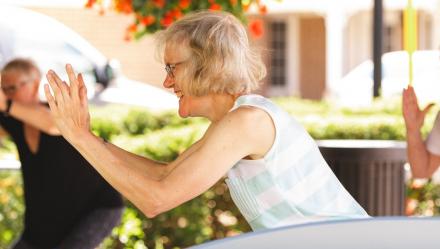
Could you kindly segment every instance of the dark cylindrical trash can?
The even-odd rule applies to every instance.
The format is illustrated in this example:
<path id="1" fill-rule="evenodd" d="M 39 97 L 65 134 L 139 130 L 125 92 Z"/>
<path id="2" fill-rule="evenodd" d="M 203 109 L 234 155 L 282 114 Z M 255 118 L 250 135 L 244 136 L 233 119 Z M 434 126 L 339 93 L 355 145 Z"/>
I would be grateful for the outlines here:
<path id="1" fill-rule="evenodd" d="M 378 140 L 319 140 L 317 142 L 323 156 L 336 175 L 344 186 L 350 193 L 365 209 L 371 216 L 381 216 L 404 215 L 405 209 L 405 188 L 404 165 L 406 162 L 406 143 L 400 141 Z"/>

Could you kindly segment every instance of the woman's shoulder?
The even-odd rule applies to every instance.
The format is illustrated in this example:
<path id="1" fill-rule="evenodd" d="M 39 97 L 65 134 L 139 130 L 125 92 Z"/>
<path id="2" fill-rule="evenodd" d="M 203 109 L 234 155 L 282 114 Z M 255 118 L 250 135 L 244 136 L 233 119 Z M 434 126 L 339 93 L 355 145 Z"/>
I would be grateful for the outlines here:
<path id="1" fill-rule="evenodd" d="M 271 101 L 267 98 L 263 96 L 256 94 L 245 94 L 247 95 L 242 95 L 237 98 L 235 102 L 235 106 L 248 105 L 258 105 L 271 103 Z"/>
<path id="2" fill-rule="evenodd" d="M 254 106 L 246 105 L 242 105 L 237 108 L 229 113 L 225 116 L 223 121 L 231 124 L 231 126 L 243 133 L 250 133 L 254 135 L 263 133 L 273 128 L 274 124 L 273 120 L 270 114 L 264 109 Z"/>
<path id="3" fill-rule="evenodd" d="M 237 119 L 237 121 L 246 122 L 246 121 L 253 122 L 266 118 L 270 118 L 270 116 L 265 109 L 260 107 L 257 105 L 250 105 L 244 104 L 238 106 L 231 111 L 226 117 L 234 119 Z"/>

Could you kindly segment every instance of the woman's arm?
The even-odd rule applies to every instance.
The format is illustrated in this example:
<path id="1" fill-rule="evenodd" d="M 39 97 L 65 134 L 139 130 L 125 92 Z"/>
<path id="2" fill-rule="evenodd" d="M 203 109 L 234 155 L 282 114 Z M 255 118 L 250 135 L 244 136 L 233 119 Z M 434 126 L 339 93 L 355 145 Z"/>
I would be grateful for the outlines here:
<path id="1" fill-rule="evenodd" d="M 406 129 L 407 149 L 408 159 L 410 164 L 413 177 L 418 178 L 425 178 L 430 177 L 440 164 L 440 156 L 434 155 L 428 151 L 422 137 L 420 130 L 423 125 L 426 114 L 433 105 L 429 105 L 423 110 L 419 110 L 417 97 L 412 87 L 408 85 L 408 88 L 403 90 L 402 108 Z"/>
<path id="2" fill-rule="evenodd" d="M 140 170 L 148 171 L 148 175 L 151 179 L 159 181 L 166 177 L 170 172 L 173 169 L 171 164 L 166 163 L 152 160 L 148 158 L 129 152 L 121 148 L 110 143 L 104 143 L 111 153 L 115 155 L 116 157 L 125 159 L 127 163 L 135 167 L 139 167 Z M 173 165 L 177 165 L 179 161 L 183 160 L 191 154 L 200 147 L 201 141 L 197 141 L 197 142 L 193 144 L 190 148 L 185 151 L 178 157 Z"/>
<path id="3" fill-rule="evenodd" d="M 61 135 L 54 121 L 49 108 L 43 105 L 39 104 L 25 104 L 18 102 L 13 102 L 10 110 L 9 115 L 23 122 L 33 126 L 38 129 L 48 134 L 53 135 Z"/>
<path id="4" fill-rule="evenodd" d="M 42 131 L 48 134 L 53 135 L 61 135 L 51 115 L 49 108 L 43 105 L 39 104 L 26 104 L 15 101 L 13 101 L 9 111 L 9 115 L 25 123 L 29 124 Z M 0 110 L 5 112 L 6 108 L 6 98 L 2 91 L 0 91 Z"/>
<path id="5" fill-rule="evenodd" d="M 201 194 L 218 181 L 238 161 L 246 155 L 264 153 L 268 151 L 273 141 L 266 136 L 255 136 L 255 134 L 270 134 L 267 130 L 267 124 L 272 125 L 270 120 L 265 122 L 253 114 L 242 114 L 249 111 L 238 110 L 210 128 L 209 135 L 205 137 L 203 142 L 205 145 L 195 149 L 191 146 L 192 153 L 188 153 L 186 157 L 181 156 L 175 161 L 166 166 L 170 170 L 167 176 L 159 180 L 150 178 L 151 171 L 141 165 L 134 165 L 122 154 L 115 154 L 98 138 L 89 132 L 85 132 L 71 140 L 73 145 L 107 181 L 132 202 L 147 216 L 151 217 L 173 208 Z M 263 139 L 267 141 L 262 143 Z"/>
<path id="6" fill-rule="evenodd" d="M 48 79 L 55 96 L 50 93 L 48 86 L 44 87 L 56 123 L 63 135 L 89 162 L 106 180 L 148 216 L 151 217 L 170 209 L 204 192 L 216 182 L 239 160 L 247 155 L 256 154 L 264 155 L 269 149 L 273 142 L 274 136 L 274 129 L 270 117 L 264 111 L 244 108 L 230 113 L 218 123 L 211 125 L 205 136 L 197 145 L 190 148 L 188 153 L 185 153 L 168 166 L 170 170 L 166 177 L 159 180 L 152 179 L 149 170 L 129 162 L 124 154 L 117 153 L 90 132 L 85 87 L 81 76 L 76 78 L 71 67 L 67 66 L 70 83 L 70 88 L 65 84 L 51 71 L 48 75 Z M 147 160 L 144 164 L 150 164 Z"/>
<path id="7" fill-rule="evenodd" d="M 407 131 L 407 148 L 408 160 L 411 166 L 412 176 L 415 178 L 429 178 L 436 171 L 440 164 L 440 156 L 433 154 L 428 151 L 420 133 L 420 131 Z"/>

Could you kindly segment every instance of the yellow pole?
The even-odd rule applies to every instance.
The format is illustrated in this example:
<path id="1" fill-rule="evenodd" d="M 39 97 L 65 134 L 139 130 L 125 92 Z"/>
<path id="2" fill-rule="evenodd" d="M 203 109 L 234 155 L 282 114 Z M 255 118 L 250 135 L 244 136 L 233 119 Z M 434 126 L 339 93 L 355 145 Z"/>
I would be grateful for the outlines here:
<path id="1" fill-rule="evenodd" d="M 403 27 L 404 37 L 404 49 L 408 52 L 409 60 L 409 85 L 412 85 L 413 81 L 413 52 L 417 50 L 417 13 L 412 4 L 412 0 L 408 0 L 407 8 L 404 11 L 404 23 Z"/>

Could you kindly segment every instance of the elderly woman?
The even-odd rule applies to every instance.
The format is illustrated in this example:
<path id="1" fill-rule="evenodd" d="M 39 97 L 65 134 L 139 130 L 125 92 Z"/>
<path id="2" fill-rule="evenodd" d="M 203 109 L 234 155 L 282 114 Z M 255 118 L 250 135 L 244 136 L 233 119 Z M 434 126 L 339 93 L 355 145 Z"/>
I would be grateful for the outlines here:
<path id="1" fill-rule="evenodd" d="M 179 116 L 184 117 L 205 117 L 212 122 L 203 137 L 171 163 L 165 164 L 132 154 L 100 139 L 90 132 L 89 119 L 85 87 L 81 75 L 76 76 L 71 66 L 67 65 L 70 87 L 52 71 L 48 71 L 47 78 L 53 91 L 52 95 L 49 86 L 45 85 L 45 91 L 56 122 L 63 135 L 93 166 L 111 184 L 130 200 L 149 217 L 153 217 L 198 196 L 227 174 L 227 181 L 233 200 L 254 230 L 315 221 L 368 217 L 366 213 L 342 186 L 322 157 L 316 144 L 303 128 L 285 112 L 264 97 L 250 94 L 265 75 L 265 68 L 259 56 L 250 49 L 245 29 L 235 17 L 227 13 L 206 11 L 188 15 L 175 23 L 159 35 L 158 42 L 160 48 L 164 48 L 164 61 L 167 74 L 163 86 L 172 89 L 179 99 Z"/>

